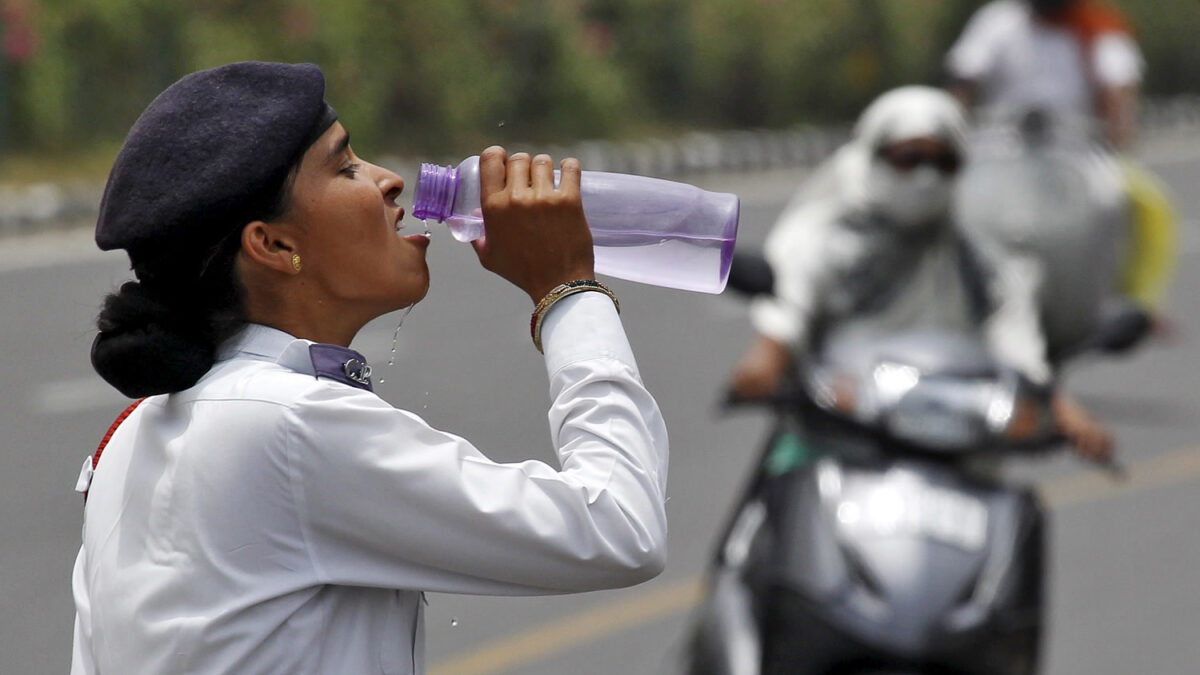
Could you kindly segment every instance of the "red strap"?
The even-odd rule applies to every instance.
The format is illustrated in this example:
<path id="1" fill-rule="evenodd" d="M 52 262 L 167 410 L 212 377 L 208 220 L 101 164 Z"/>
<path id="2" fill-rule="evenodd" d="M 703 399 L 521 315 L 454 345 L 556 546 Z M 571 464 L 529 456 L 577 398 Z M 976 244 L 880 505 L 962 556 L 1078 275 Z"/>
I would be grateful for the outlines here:
<path id="1" fill-rule="evenodd" d="M 1066 8 L 1045 16 L 1046 20 L 1072 33 L 1079 41 L 1085 73 L 1093 94 L 1095 110 L 1101 110 L 1102 90 L 1095 71 L 1094 45 L 1097 39 L 1104 34 L 1117 33 L 1133 37 L 1133 30 L 1126 18 L 1117 8 L 1105 0 L 1080 0 Z"/>
<path id="2" fill-rule="evenodd" d="M 120 425 L 146 398 L 142 398 L 137 400 L 129 406 L 117 417 L 104 436 L 92 458 L 92 469 L 95 470 L 97 466 L 103 451 Z M 85 503 L 87 498 L 87 491 L 83 492 Z"/>
<path id="3" fill-rule="evenodd" d="M 1073 4 L 1068 8 L 1059 11 L 1046 17 L 1050 22 L 1058 24 L 1070 31 L 1080 38 L 1089 50 L 1096 38 L 1107 33 L 1119 33 L 1133 36 L 1133 30 L 1128 21 L 1118 9 L 1104 0 L 1083 0 Z"/>

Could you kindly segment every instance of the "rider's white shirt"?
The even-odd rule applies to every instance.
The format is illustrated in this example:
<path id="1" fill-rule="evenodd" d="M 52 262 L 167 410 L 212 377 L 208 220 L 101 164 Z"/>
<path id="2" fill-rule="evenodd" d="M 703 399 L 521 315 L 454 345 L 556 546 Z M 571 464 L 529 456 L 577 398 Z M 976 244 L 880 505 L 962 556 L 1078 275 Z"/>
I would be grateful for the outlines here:
<path id="1" fill-rule="evenodd" d="M 1003 109 L 1025 110 L 1033 107 L 1090 116 L 1094 109 L 1091 79 L 1104 86 L 1117 87 L 1139 84 L 1144 68 L 1143 58 L 1134 40 L 1126 34 L 1113 32 L 1099 35 L 1088 55 L 1077 37 L 1066 29 L 1036 20 L 1027 4 L 1018 0 L 994 0 L 975 14 L 947 55 L 947 68 L 952 76 L 978 83 L 983 105 Z"/>
<path id="2" fill-rule="evenodd" d="M 417 415 L 396 409 L 369 391 L 314 376 L 307 342 L 263 326 L 252 326 L 225 351 L 217 364 L 193 389 L 144 401 L 112 437 L 93 476 L 73 583 L 77 611 L 72 674 L 209 673 L 367 674 L 423 672 L 422 591 L 513 595 L 575 592 L 630 585 L 655 576 L 665 563 L 667 436 L 657 405 L 644 386 L 612 301 L 595 292 L 561 300 L 545 321 L 543 332 L 551 399 L 549 426 L 562 468 L 536 461 L 496 464 L 465 439 L 430 427 Z"/>
<path id="3" fill-rule="evenodd" d="M 845 206 L 832 199 L 808 199 L 802 194 L 785 209 L 764 244 L 764 254 L 776 272 L 775 295 L 753 300 L 750 315 L 756 331 L 807 355 L 844 335 L 889 334 L 917 329 L 937 329 L 978 335 L 1001 362 L 1013 366 L 1036 382 L 1049 382 L 1050 372 L 1034 301 L 1037 270 L 1016 259 L 989 256 L 990 276 L 979 280 L 990 304 L 982 321 L 964 283 L 964 269 L 958 239 L 949 225 L 923 245 L 885 266 L 882 259 L 898 255 L 896 250 L 878 245 L 876 230 L 848 228 L 841 221 Z M 863 288 L 854 282 L 859 275 L 877 273 L 886 268 L 885 282 L 867 290 L 879 295 L 867 311 L 857 307 Z M 892 270 L 902 270 L 896 278 Z M 819 326 L 823 334 L 813 334 Z"/>

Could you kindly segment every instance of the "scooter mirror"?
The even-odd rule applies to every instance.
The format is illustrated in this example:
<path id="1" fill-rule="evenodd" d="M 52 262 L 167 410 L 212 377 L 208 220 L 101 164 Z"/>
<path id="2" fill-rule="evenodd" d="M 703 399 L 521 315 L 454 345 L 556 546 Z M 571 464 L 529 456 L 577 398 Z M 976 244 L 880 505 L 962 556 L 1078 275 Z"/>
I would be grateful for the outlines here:
<path id="1" fill-rule="evenodd" d="M 774 294 L 774 271 L 760 250 L 736 250 L 733 256 L 728 280 L 727 287 L 745 296 L 766 295 Z"/>

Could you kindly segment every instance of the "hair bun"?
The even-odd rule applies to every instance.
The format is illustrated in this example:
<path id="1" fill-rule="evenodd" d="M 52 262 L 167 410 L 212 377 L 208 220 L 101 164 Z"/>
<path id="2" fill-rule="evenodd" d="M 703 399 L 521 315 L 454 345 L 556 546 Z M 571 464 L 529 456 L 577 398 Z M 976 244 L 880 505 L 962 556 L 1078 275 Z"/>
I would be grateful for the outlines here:
<path id="1" fill-rule="evenodd" d="M 94 340 L 91 352 L 92 365 L 105 380 L 127 397 L 134 398 L 181 391 L 194 385 L 215 363 L 216 345 L 205 328 L 172 311 L 137 282 L 131 281 L 122 285 L 118 292 L 107 297 L 98 319 L 99 333 Z"/>

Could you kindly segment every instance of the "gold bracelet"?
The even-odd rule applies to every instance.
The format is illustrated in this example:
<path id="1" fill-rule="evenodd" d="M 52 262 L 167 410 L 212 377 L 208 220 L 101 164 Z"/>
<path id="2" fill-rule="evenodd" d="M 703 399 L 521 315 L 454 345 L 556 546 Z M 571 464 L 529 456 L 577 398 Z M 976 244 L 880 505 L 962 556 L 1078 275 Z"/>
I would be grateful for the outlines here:
<path id="1" fill-rule="evenodd" d="M 530 327 L 531 337 L 535 346 L 540 353 L 544 353 L 541 341 L 541 329 L 543 321 L 550 308 L 561 299 L 577 293 L 592 291 L 604 293 L 612 300 L 619 314 L 620 311 L 620 302 L 611 289 L 599 281 L 587 279 L 563 283 L 557 286 L 547 293 L 537 304 L 531 316 Z"/>

